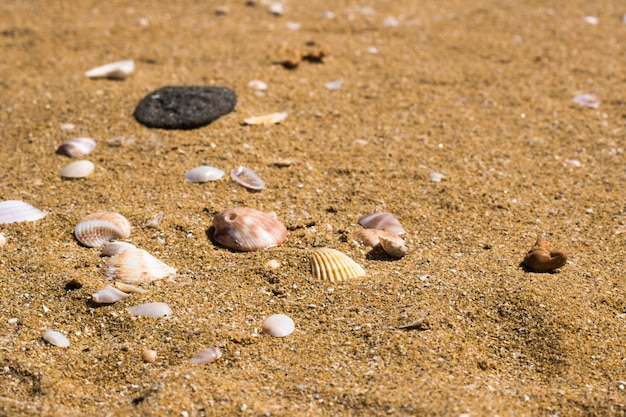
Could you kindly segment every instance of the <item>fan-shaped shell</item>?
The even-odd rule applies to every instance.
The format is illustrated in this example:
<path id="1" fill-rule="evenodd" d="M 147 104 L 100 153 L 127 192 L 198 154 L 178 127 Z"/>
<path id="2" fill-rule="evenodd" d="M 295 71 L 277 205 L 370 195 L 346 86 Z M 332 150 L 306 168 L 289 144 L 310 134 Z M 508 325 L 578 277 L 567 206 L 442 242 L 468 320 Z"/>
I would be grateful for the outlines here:
<path id="1" fill-rule="evenodd" d="M 356 278 L 366 275 L 364 269 L 348 256 L 337 250 L 329 248 L 320 248 L 313 251 L 310 258 L 312 275 L 318 279 L 333 282 L 347 281 Z"/>
<path id="2" fill-rule="evenodd" d="M 117 239 L 128 238 L 130 235 L 131 227 L 129 222 L 125 217 L 118 213 L 112 212 L 97 212 L 84 217 L 76 226 L 74 232 L 76 239 L 82 244 L 88 247 L 95 247 L 100 246 L 112 239 Z"/>
<path id="3" fill-rule="evenodd" d="M 140 283 L 149 282 L 167 277 L 175 274 L 176 270 L 150 254 L 144 250 L 136 248 L 130 248 L 112 256 L 108 261 L 106 265 L 102 268 L 102 272 L 108 279 L 117 280 L 127 283 Z"/>
<path id="4" fill-rule="evenodd" d="M 24 202 L 17 200 L 9 200 L 0 202 L 0 224 L 7 224 L 17 222 L 38 220 L 44 217 L 46 213 Z"/>
<path id="5" fill-rule="evenodd" d="M 81 157 L 91 152 L 96 147 L 96 143 L 93 139 L 86 137 L 77 137 L 69 140 L 63 143 L 57 148 L 56 153 L 70 157 Z"/>
<path id="6" fill-rule="evenodd" d="M 384 212 L 374 213 L 362 216 L 358 220 L 359 224 L 360 224 L 364 227 L 371 229 L 378 229 L 387 231 L 395 234 L 400 235 L 405 233 L 405 231 L 397 219 L 390 213 Z"/>
<path id="7" fill-rule="evenodd" d="M 220 212 L 216 214 L 213 220 L 213 225 L 215 228 L 214 238 L 216 242 L 228 248 L 240 251 L 253 251 L 278 246 L 284 241 L 287 235 L 287 229 L 283 224 L 270 215 L 254 209 L 248 208 L 232 208 Z"/>

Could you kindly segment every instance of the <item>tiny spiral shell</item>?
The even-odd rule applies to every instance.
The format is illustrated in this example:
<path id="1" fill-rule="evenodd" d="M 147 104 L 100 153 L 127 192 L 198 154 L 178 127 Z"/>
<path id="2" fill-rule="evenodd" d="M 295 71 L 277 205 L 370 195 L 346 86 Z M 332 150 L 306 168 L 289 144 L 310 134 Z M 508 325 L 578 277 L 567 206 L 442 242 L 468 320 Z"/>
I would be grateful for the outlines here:
<path id="1" fill-rule="evenodd" d="M 337 250 L 329 248 L 320 248 L 312 251 L 310 260 L 312 276 L 320 280 L 335 282 L 348 281 L 365 275 L 364 269 L 348 256 Z"/>
<path id="2" fill-rule="evenodd" d="M 100 246 L 113 239 L 128 238 L 130 235 L 131 227 L 129 222 L 123 215 L 113 212 L 97 212 L 84 217 L 76 226 L 74 230 L 74 234 L 77 240 L 82 244 L 88 247 L 95 247 Z"/>

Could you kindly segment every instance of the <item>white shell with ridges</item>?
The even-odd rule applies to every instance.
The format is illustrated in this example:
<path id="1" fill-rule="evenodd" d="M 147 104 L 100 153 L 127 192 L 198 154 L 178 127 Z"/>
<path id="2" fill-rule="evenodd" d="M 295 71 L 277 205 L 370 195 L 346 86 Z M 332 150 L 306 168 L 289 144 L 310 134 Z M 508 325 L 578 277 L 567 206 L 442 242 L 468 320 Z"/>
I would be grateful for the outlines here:
<path id="1" fill-rule="evenodd" d="M 93 139 L 86 137 L 77 137 L 69 140 L 63 143 L 57 148 L 56 153 L 67 156 L 72 157 L 81 157 L 91 152 L 96 147 L 96 143 Z"/>
<path id="2" fill-rule="evenodd" d="M 70 343 L 66 336 L 61 333 L 57 331 L 50 330 L 44 333 L 43 338 L 45 341 L 55 346 L 64 348 L 69 347 Z"/>
<path id="3" fill-rule="evenodd" d="M 358 222 L 364 227 L 372 229 L 378 229 L 383 230 L 399 235 L 405 233 L 405 231 L 399 222 L 392 214 L 385 212 L 380 212 L 366 215 L 359 217 Z"/>
<path id="4" fill-rule="evenodd" d="M 364 269 L 348 256 L 337 250 L 329 248 L 320 248 L 313 251 L 310 259 L 312 276 L 320 280 L 334 282 L 348 281 L 365 275 Z"/>
<path id="5" fill-rule="evenodd" d="M 287 231 L 286 227 L 272 216 L 255 209 L 247 208 L 232 208 L 220 212 L 216 214 L 213 220 L 213 225 L 215 229 L 214 238 L 216 242 L 228 248 L 240 251 L 253 251 L 278 246 L 284 241 L 287 235 Z"/>
<path id="6" fill-rule="evenodd" d="M 134 71 L 135 67 L 134 61 L 132 59 L 115 62 L 103 65 L 92 69 L 86 72 L 85 75 L 86 77 L 94 79 L 99 78 L 106 78 L 111 79 L 122 80 L 126 78 Z"/>
<path id="7" fill-rule="evenodd" d="M 142 283 L 149 282 L 171 276 L 175 274 L 176 270 L 150 254 L 144 250 L 136 248 L 129 248 L 111 257 L 102 269 L 102 273 L 109 279 L 114 280 L 118 280 L 127 283 Z"/>
<path id="8" fill-rule="evenodd" d="M 263 321 L 262 326 L 262 331 L 267 334 L 274 337 L 285 337 L 291 334 L 295 329 L 295 325 L 293 320 L 289 317 L 283 314 L 275 314 L 268 317 Z"/>
<path id="9" fill-rule="evenodd" d="M 190 362 L 194 364 L 204 364 L 211 363 L 216 361 L 222 357 L 222 350 L 218 347 L 212 347 L 210 348 L 206 348 L 201 350 L 196 353 L 190 358 Z"/>
<path id="10" fill-rule="evenodd" d="M 134 315 L 138 315 L 154 317 L 161 317 L 172 316 L 173 312 L 167 303 L 163 302 L 152 302 L 154 303 L 149 303 L 130 307 L 130 313 Z"/>
<path id="11" fill-rule="evenodd" d="M 204 183 L 210 181 L 214 181 L 218 180 L 223 177 L 225 173 L 221 170 L 217 168 L 209 166 L 199 166 L 190 170 L 185 173 L 185 179 L 190 182 L 195 183 Z"/>
<path id="12" fill-rule="evenodd" d="M 44 217 L 46 213 L 24 202 L 17 200 L 9 200 L 0 202 L 0 224 L 6 224 L 25 221 L 35 221 Z"/>
<path id="13" fill-rule="evenodd" d="M 118 213 L 112 212 L 97 212 L 84 217 L 76 226 L 74 230 L 74 234 L 77 240 L 82 244 L 88 247 L 95 247 L 100 246 L 113 239 L 121 239 L 130 237 L 131 227 L 129 222 L 125 217 Z"/>
<path id="14" fill-rule="evenodd" d="M 80 161 L 73 162 L 64 167 L 61 171 L 60 174 L 61 177 L 71 179 L 83 178 L 91 174 L 94 170 L 94 165 L 92 162 L 85 160 L 78 160 Z"/>
<path id="15" fill-rule="evenodd" d="M 95 303 L 102 304 L 111 304 L 124 299 L 130 295 L 110 285 L 107 285 L 106 287 L 93 294 L 92 298 Z"/>

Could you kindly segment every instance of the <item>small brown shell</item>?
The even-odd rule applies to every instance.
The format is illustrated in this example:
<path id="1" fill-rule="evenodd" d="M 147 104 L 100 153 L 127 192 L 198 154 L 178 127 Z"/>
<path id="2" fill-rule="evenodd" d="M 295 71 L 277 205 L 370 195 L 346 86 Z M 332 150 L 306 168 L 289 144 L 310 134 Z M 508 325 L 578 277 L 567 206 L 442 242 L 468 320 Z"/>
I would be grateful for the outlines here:
<path id="1" fill-rule="evenodd" d="M 561 267 L 564 266 L 567 260 L 567 253 L 563 248 L 552 249 L 549 243 L 545 239 L 538 237 L 535 244 L 524 258 L 523 264 L 533 271 L 541 273 L 548 272 Z"/>
<path id="2" fill-rule="evenodd" d="M 386 212 L 385 212 L 378 213 L 374 213 L 366 215 L 359 217 L 358 222 L 364 227 L 370 229 L 378 229 L 387 231 L 395 234 L 400 235 L 405 233 L 404 229 L 397 219 L 391 214 Z"/>
<path id="3" fill-rule="evenodd" d="M 102 268 L 102 272 L 108 279 L 117 280 L 127 283 L 143 283 L 164 278 L 175 274 L 176 270 L 150 254 L 144 250 L 136 248 L 129 248 L 109 258 L 107 264 Z"/>
<path id="4" fill-rule="evenodd" d="M 283 224 L 270 215 L 254 209 L 248 208 L 231 208 L 220 212 L 216 214 L 213 220 L 213 224 L 215 231 L 213 237 L 216 242 L 228 248 L 240 251 L 253 251 L 278 246 L 284 241 L 287 235 L 287 229 Z"/>
<path id="5" fill-rule="evenodd" d="M 348 256 L 337 250 L 329 248 L 320 248 L 313 251 L 310 259 L 312 276 L 320 280 L 335 282 L 347 281 L 365 275 L 364 269 Z"/>
<path id="6" fill-rule="evenodd" d="M 113 239 L 121 239 L 130 237 L 131 226 L 129 222 L 123 215 L 113 212 L 98 212 L 84 217 L 75 227 L 74 234 L 77 240 L 82 244 L 88 247 L 95 247 L 100 246 Z"/>

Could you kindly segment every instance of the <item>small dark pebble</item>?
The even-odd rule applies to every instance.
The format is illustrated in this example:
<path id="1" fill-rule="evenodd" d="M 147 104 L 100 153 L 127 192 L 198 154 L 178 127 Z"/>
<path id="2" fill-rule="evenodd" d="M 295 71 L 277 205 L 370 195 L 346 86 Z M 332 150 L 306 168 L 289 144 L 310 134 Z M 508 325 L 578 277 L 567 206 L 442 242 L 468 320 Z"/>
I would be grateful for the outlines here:
<path id="1" fill-rule="evenodd" d="M 147 127 L 167 129 L 193 129 L 205 126 L 233 110 L 237 100 L 235 92 L 225 87 L 179 86 L 168 86 L 156 90 L 150 93 L 139 102 L 133 114 L 136 120 Z"/>

